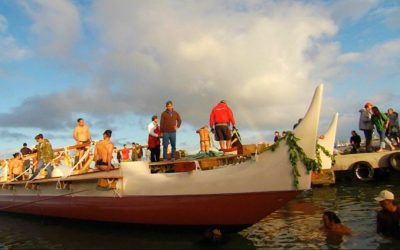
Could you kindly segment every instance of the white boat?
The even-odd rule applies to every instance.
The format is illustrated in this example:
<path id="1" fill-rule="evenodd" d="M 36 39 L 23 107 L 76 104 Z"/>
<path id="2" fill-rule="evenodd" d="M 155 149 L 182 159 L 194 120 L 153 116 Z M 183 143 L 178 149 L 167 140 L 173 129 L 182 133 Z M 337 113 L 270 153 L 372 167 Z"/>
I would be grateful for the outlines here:
<path id="1" fill-rule="evenodd" d="M 210 170 L 202 170 L 200 161 L 179 160 L 172 162 L 150 163 L 142 161 L 130 162 L 122 162 L 120 168 L 107 172 L 103 171 L 28 181 L 2 182 L 0 193 L 0 211 L 23 213 L 78 219 L 129 223 L 175 225 L 246 225 L 253 224 L 278 209 L 301 192 L 311 188 L 311 174 L 303 163 L 298 160 L 297 165 L 299 174 L 298 185 L 294 185 L 293 167 L 289 159 L 289 147 L 283 140 L 274 152 L 270 151 L 258 152 L 254 157 L 231 156 L 206 159 L 219 162 L 219 166 Z M 300 139 L 297 143 L 309 158 L 315 159 L 317 133 L 319 124 L 323 85 L 320 85 L 316 90 L 311 104 L 302 121 L 293 132 L 296 137 Z M 195 166 L 193 171 L 166 173 L 152 173 L 151 168 L 163 166 L 174 167 L 182 164 Z"/>

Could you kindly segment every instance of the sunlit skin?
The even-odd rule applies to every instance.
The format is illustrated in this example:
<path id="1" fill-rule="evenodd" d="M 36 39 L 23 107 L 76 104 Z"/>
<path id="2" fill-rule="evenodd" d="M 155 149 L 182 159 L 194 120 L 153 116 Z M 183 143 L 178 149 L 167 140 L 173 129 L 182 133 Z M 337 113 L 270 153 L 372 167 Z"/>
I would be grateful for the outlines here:
<path id="1" fill-rule="evenodd" d="M 344 225 L 340 223 L 336 223 L 332 221 L 328 220 L 330 219 L 325 215 L 324 214 L 322 218 L 323 226 L 321 229 L 329 233 L 335 233 L 343 235 L 348 235 L 352 234 L 352 233 L 351 229 Z"/>
<path id="2" fill-rule="evenodd" d="M 97 167 L 101 170 L 103 170 L 108 171 L 112 169 L 111 160 L 112 162 L 112 155 L 114 147 L 114 146 L 107 134 L 103 134 L 103 140 L 97 143 L 96 146 L 95 151 L 95 155 L 94 159 L 97 161 L 101 161 L 106 164 L 96 164 Z"/>
<path id="3" fill-rule="evenodd" d="M 19 175 L 23 173 L 23 162 L 20 154 L 17 155 L 17 156 L 9 161 L 9 175 L 10 179 L 12 179 Z"/>

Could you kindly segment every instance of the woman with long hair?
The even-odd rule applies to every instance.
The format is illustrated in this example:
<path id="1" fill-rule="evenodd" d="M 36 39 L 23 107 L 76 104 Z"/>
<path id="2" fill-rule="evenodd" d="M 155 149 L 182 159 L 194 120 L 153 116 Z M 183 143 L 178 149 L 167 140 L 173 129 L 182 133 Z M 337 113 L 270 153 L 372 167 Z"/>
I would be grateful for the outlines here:
<path id="1" fill-rule="evenodd" d="M 373 112 L 371 119 L 379 135 L 380 139 L 380 149 L 376 152 L 382 152 L 385 147 L 385 141 L 388 146 L 389 146 L 391 150 L 395 149 L 392 144 L 390 140 L 386 137 L 385 133 L 387 128 L 389 124 L 389 120 L 387 116 L 379 111 L 378 107 L 374 106 L 373 108 L 372 106 L 372 114 Z"/>

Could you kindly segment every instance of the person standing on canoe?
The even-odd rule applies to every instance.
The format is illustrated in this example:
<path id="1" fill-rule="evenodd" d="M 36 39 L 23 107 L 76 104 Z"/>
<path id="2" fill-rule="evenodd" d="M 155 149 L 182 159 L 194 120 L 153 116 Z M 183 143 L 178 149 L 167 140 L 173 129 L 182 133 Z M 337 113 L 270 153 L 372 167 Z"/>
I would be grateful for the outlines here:
<path id="1" fill-rule="evenodd" d="M 212 110 L 210 116 L 209 125 L 210 123 L 211 132 L 215 133 L 215 141 L 219 141 L 221 149 L 231 149 L 231 131 L 229 127 L 232 123 L 232 129 L 235 129 L 235 120 L 232 112 L 225 100 L 221 100 Z"/>
<path id="2" fill-rule="evenodd" d="M 179 113 L 174 110 L 172 101 L 167 101 L 166 104 L 166 110 L 161 114 L 160 127 L 161 133 L 164 135 L 162 136 L 163 142 L 163 159 L 167 161 L 167 151 L 169 143 L 171 144 L 171 160 L 175 160 L 176 146 L 176 132 L 177 130 L 180 126 L 182 122 L 181 118 L 179 114 Z"/>
<path id="3" fill-rule="evenodd" d="M 84 118 L 78 118 L 77 121 L 77 125 L 74 130 L 73 134 L 73 138 L 75 139 L 77 145 L 82 144 L 89 143 L 91 140 L 91 136 L 89 128 L 85 123 L 83 119 Z M 78 149 L 79 155 L 78 154 L 80 160 L 83 155 L 84 155 L 85 151 L 86 148 L 80 148 Z M 82 163 L 79 165 L 82 165 L 83 161 Z"/>
<path id="4" fill-rule="evenodd" d="M 104 171 L 108 171 L 114 168 L 112 164 L 111 163 L 113 156 L 114 145 L 113 144 L 110 139 L 112 134 L 112 130 L 106 130 L 103 134 L 103 140 L 102 140 L 96 144 L 95 153 L 94 157 L 96 165 L 97 168 Z"/>
<path id="5" fill-rule="evenodd" d="M 23 147 L 20 150 L 21 153 L 23 157 L 24 156 L 34 153 L 33 152 L 28 146 L 27 148 L 27 143 L 23 143 Z M 30 166 L 30 159 L 25 159 L 24 163 L 25 169 L 26 171 Z"/>
<path id="6" fill-rule="evenodd" d="M 40 172 L 43 168 L 46 168 L 47 173 L 46 177 L 48 178 L 51 177 L 51 173 L 53 169 L 51 162 L 54 158 L 54 154 L 52 146 L 48 139 L 44 139 L 44 138 L 42 134 L 38 134 L 35 138 L 35 140 L 39 143 L 36 147 L 37 151 L 37 166 L 33 174 L 29 180 L 33 180 Z"/>
<path id="7" fill-rule="evenodd" d="M 372 115 L 372 107 L 373 107 L 372 103 L 368 102 L 364 105 L 364 109 L 359 110 L 360 114 L 359 123 L 359 129 L 363 131 L 365 136 L 365 141 L 366 151 L 368 152 L 372 152 L 372 144 L 371 146 L 372 139 L 372 135 L 374 127 L 374 126 L 371 119 Z"/>
<path id="8" fill-rule="evenodd" d="M 148 126 L 148 148 L 151 152 L 150 158 L 152 162 L 156 162 L 160 161 L 160 137 L 162 136 L 160 132 L 160 127 L 158 124 L 158 118 L 156 115 L 152 116 L 152 121 Z"/>
<path id="9" fill-rule="evenodd" d="M 91 141 L 91 136 L 89 128 L 85 123 L 83 119 L 84 118 L 81 118 L 77 119 L 77 125 L 75 128 L 73 133 L 73 137 L 77 143 L 77 144 L 81 144 L 88 143 Z"/>

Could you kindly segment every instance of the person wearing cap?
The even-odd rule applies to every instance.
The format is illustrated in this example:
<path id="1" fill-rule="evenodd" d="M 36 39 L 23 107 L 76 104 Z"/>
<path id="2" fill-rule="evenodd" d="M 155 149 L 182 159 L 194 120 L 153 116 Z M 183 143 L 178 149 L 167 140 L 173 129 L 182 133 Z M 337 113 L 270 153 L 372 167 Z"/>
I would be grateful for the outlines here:
<path id="1" fill-rule="evenodd" d="M 230 109 L 225 100 L 221 100 L 212 110 L 210 116 L 209 123 L 211 130 L 211 132 L 215 134 L 215 140 L 220 142 L 220 149 L 231 149 L 231 131 L 229 127 L 232 123 L 232 129 L 235 129 L 235 121 L 232 110 Z"/>
<path id="2" fill-rule="evenodd" d="M 380 205 L 382 209 L 377 213 L 377 233 L 386 236 L 395 237 L 400 238 L 400 230 L 399 226 L 400 218 L 400 210 L 394 201 L 394 194 L 387 190 L 382 190 L 379 194 L 375 199 Z"/>
<path id="3" fill-rule="evenodd" d="M 359 123 L 359 129 L 363 131 L 364 132 L 365 140 L 366 151 L 368 152 L 372 152 L 372 148 L 371 144 L 372 138 L 372 134 L 374 127 L 374 126 L 371 119 L 372 113 L 372 108 L 373 106 L 371 102 L 367 102 L 364 106 L 364 108 L 359 110 L 360 114 Z"/>
<path id="4" fill-rule="evenodd" d="M 54 157 L 54 154 L 52 146 L 48 139 L 45 139 L 43 135 L 42 134 L 38 134 L 35 138 L 35 139 L 38 143 L 36 149 L 37 147 L 37 166 L 33 174 L 30 178 L 30 180 L 33 180 L 40 172 L 43 168 L 46 168 L 46 172 L 47 172 L 46 176 L 47 178 L 51 177 L 51 173 L 53 169 L 52 163 L 51 163 Z"/>

